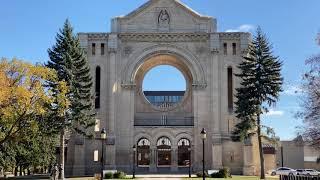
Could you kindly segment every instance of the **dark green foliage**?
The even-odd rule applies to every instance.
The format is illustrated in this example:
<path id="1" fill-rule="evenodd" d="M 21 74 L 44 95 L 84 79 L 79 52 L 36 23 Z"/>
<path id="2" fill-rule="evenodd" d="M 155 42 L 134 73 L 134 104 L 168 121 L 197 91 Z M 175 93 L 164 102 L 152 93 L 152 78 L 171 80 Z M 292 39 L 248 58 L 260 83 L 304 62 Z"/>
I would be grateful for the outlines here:
<path id="1" fill-rule="evenodd" d="M 117 172 L 113 174 L 113 178 L 118 179 L 125 179 L 126 177 L 126 173 L 125 173 L 121 171 L 117 171 Z"/>
<path id="2" fill-rule="evenodd" d="M 241 121 L 236 126 L 235 130 L 233 133 L 233 140 L 238 141 L 243 140 L 255 133 L 251 131 L 258 127 L 257 120 L 257 116 L 259 116 L 268 110 L 267 107 L 273 105 L 277 102 L 279 95 L 282 90 L 281 87 L 284 79 L 281 76 L 281 68 L 282 64 L 278 58 L 272 55 L 271 47 L 269 44 L 267 39 L 259 27 L 257 33 L 249 47 L 248 51 L 248 55 L 243 57 L 244 59 L 242 63 L 237 67 L 241 70 L 241 74 L 235 74 L 242 80 L 241 87 L 236 89 L 237 93 L 236 95 L 237 101 L 235 102 L 236 108 L 236 117 Z M 264 102 L 268 106 L 263 106 Z"/>
<path id="3" fill-rule="evenodd" d="M 210 177 L 215 178 L 232 178 L 231 173 L 229 168 L 225 167 L 224 168 L 219 170 L 219 172 L 211 174 Z"/>
<path id="4" fill-rule="evenodd" d="M 203 173 L 204 172 L 200 171 L 196 173 L 196 176 L 199 177 L 203 177 Z M 205 171 L 205 177 L 209 177 L 208 173 L 209 172 Z"/>
<path id="5" fill-rule="evenodd" d="M 107 179 L 113 179 L 113 173 L 109 172 L 105 174 L 104 178 Z"/>
<path id="6" fill-rule="evenodd" d="M 86 131 L 87 128 L 93 126 L 95 123 L 94 119 L 93 106 L 93 95 L 91 94 L 92 80 L 88 63 L 84 53 L 80 46 L 79 40 L 77 36 L 73 35 L 73 30 L 68 20 L 66 20 L 63 27 L 57 35 L 56 38 L 56 43 L 48 52 L 50 59 L 48 63 L 47 62 L 47 67 L 54 69 L 58 72 L 58 79 L 61 81 L 65 81 L 70 88 L 70 92 L 67 96 L 71 104 L 69 109 L 66 112 L 64 120 L 54 115 L 57 113 L 54 113 L 58 107 L 53 107 L 52 119 L 54 119 L 56 123 L 64 128 L 69 127 L 76 132 L 83 135 L 89 135 Z M 51 88 L 55 89 L 56 84 L 50 84 Z"/>

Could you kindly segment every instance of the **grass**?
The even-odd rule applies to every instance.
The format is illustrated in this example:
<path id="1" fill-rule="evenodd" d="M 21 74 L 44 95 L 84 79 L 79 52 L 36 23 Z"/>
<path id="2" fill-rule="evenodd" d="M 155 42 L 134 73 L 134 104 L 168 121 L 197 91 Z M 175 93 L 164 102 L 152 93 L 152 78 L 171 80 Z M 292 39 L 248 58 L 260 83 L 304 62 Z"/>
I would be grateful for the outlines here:
<path id="1" fill-rule="evenodd" d="M 259 180 L 259 177 L 253 176 L 231 176 L 233 177 L 228 179 L 230 180 Z M 275 176 L 276 177 L 266 177 L 266 180 L 279 180 L 279 177 Z M 186 180 L 190 179 L 191 180 L 202 180 L 202 178 L 183 178 Z M 207 178 L 205 179 L 212 180 L 224 180 L 221 178 Z"/>

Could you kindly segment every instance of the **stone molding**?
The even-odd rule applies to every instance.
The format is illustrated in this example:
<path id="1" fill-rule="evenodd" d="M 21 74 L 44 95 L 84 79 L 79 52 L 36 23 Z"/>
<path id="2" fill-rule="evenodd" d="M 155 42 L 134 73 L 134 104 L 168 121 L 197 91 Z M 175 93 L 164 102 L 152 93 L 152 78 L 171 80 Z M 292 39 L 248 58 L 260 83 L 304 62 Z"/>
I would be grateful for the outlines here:
<path id="1" fill-rule="evenodd" d="M 240 40 L 241 34 L 243 34 L 243 32 L 222 32 L 224 33 L 219 33 L 219 38 L 222 40 Z"/>
<path id="2" fill-rule="evenodd" d="M 209 34 L 207 33 L 123 33 L 125 34 L 120 34 L 118 35 L 120 40 L 124 42 L 128 42 L 132 41 L 137 42 L 199 42 L 208 41 L 209 39 Z"/>
<path id="3" fill-rule="evenodd" d="M 130 59 L 130 63 L 127 64 L 122 71 L 121 79 L 122 84 L 135 84 L 135 79 L 136 73 L 139 68 L 146 60 L 152 56 L 159 54 L 159 55 L 164 54 L 171 55 L 176 57 L 185 63 L 191 73 L 193 80 L 192 84 L 193 84 L 197 87 L 201 88 L 205 88 L 207 84 L 205 74 L 201 64 L 195 56 L 189 51 L 180 47 L 176 46 L 172 44 L 163 43 L 165 44 L 160 44 L 143 48 L 136 51 L 127 59 Z"/>
<path id="4" fill-rule="evenodd" d="M 107 41 L 108 39 L 109 33 L 87 33 L 88 37 L 88 40 L 91 41 L 98 41 L 96 40 L 101 41 Z"/>

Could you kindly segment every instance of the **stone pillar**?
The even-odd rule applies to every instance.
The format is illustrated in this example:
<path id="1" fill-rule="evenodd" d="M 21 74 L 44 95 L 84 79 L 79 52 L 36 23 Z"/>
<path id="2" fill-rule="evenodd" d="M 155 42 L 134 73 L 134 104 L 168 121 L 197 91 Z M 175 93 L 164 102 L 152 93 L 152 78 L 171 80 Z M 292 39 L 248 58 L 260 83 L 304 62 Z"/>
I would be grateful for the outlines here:
<path id="1" fill-rule="evenodd" d="M 149 171 L 152 172 L 157 172 L 157 164 L 156 160 L 157 162 L 157 156 L 156 158 L 157 154 L 157 149 L 155 148 L 151 148 L 150 151 L 150 162 Z"/>
<path id="2" fill-rule="evenodd" d="M 171 171 L 173 172 L 177 172 L 178 170 L 178 150 L 176 146 L 175 145 L 172 149 L 171 154 L 171 159 L 172 157 L 171 162 Z"/>
<path id="3" fill-rule="evenodd" d="M 117 87 L 117 82 L 116 77 L 117 79 L 116 59 L 117 45 L 118 37 L 117 39 L 117 34 L 110 34 L 109 37 L 108 42 L 109 62 L 109 87 L 111 88 L 109 92 L 109 115 L 107 124 L 108 136 L 112 140 L 116 141 L 115 131 L 116 111 L 116 96 L 118 85 Z M 110 156 L 108 160 L 107 167 L 112 169 L 116 168 L 116 150 L 115 143 L 111 144 L 108 144 L 107 149 L 107 156 Z"/>
<path id="4" fill-rule="evenodd" d="M 253 153 L 253 147 L 251 138 L 247 138 L 244 143 L 243 150 L 243 156 L 244 160 L 243 173 L 245 175 L 251 175 L 249 176 L 255 175 L 255 170 Z"/>

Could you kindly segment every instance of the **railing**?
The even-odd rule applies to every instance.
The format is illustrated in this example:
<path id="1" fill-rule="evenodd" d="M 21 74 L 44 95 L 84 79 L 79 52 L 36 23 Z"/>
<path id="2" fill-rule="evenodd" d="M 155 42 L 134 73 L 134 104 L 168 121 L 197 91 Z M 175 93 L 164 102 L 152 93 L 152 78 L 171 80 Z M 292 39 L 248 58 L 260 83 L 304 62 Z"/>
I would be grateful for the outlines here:
<path id="1" fill-rule="evenodd" d="M 303 175 L 302 175 L 280 175 L 280 180 L 320 180 L 320 176 Z"/>
<path id="2" fill-rule="evenodd" d="M 134 126 L 194 126 L 194 119 L 192 118 L 180 118 L 182 119 L 174 118 L 163 118 L 159 119 L 135 119 L 134 124 Z"/>

